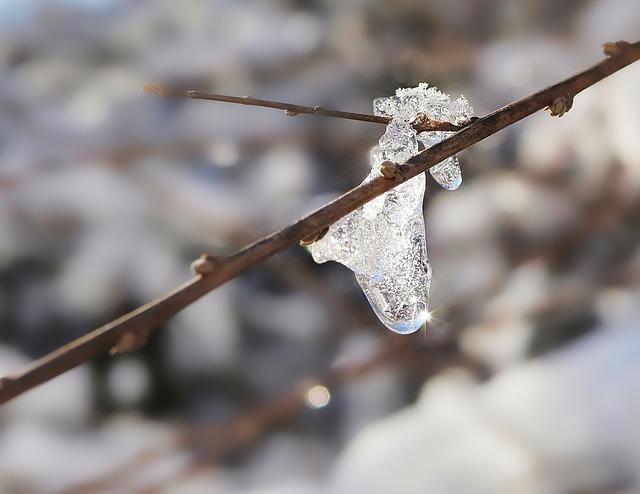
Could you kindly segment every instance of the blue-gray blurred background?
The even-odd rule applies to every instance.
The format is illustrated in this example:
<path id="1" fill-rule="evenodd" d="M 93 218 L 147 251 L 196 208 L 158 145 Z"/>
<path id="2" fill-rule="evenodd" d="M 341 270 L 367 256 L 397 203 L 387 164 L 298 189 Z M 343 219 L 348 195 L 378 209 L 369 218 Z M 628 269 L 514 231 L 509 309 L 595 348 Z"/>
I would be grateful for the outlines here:
<path id="1" fill-rule="evenodd" d="M 61 492 L 256 493 L 464 493 L 640 493 L 640 63 L 635 64 L 578 96 L 570 113 L 558 120 L 539 113 L 462 153 L 463 187 L 448 193 L 428 182 L 425 204 L 427 242 L 434 273 L 431 307 L 434 321 L 414 337 L 393 337 L 374 316 L 350 272 L 338 264 L 315 265 L 303 248 L 292 248 L 208 295 L 161 328 L 142 351 L 115 358 L 100 357 L 0 408 L 0 493 L 12 494 Z M 479 116 L 599 61 L 602 42 L 640 38 L 640 3 L 636 0 L 551 1 L 447 0 L 422 1 L 306 0 L 270 1 L 0 0 L 0 374 L 9 372 L 187 280 L 190 262 L 202 252 L 226 253 L 284 225 L 358 183 L 366 173 L 369 149 L 384 132 L 379 125 L 299 116 L 291 119 L 279 111 L 206 102 L 168 100 L 141 94 L 144 81 L 160 81 L 199 89 L 370 113 L 372 98 L 391 94 L 398 87 L 428 82 L 455 96 L 466 94 Z"/>

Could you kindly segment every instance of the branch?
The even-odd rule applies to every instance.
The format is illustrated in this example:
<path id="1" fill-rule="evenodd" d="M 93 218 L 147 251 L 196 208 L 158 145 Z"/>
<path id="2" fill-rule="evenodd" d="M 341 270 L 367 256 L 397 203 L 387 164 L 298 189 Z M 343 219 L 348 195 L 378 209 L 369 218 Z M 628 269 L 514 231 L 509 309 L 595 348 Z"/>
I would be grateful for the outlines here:
<path id="1" fill-rule="evenodd" d="M 190 90 L 183 90 L 164 85 L 160 83 L 146 83 L 143 87 L 144 92 L 154 95 L 176 98 L 182 98 L 222 102 L 284 110 L 287 116 L 297 116 L 301 114 L 339 118 L 374 123 L 387 124 L 391 121 L 391 117 L 386 117 L 367 114 L 326 109 L 320 106 L 313 107 L 255 98 L 248 96 L 241 97 L 215 94 Z M 423 114 L 419 114 L 413 125 L 417 132 L 430 131 L 459 131 L 468 124 L 457 124 L 430 119 Z"/>
<path id="2" fill-rule="evenodd" d="M 421 341 L 422 335 L 399 336 L 394 334 L 385 335 L 383 346 L 363 359 L 341 364 L 313 377 L 305 377 L 286 391 L 266 400 L 247 411 L 225 420 L 209 424 L 186 427 L 166 445 L 140 451 L 132 458 L 97 478 L 64 489 L 58 494 L 90 494 L 118 488 L 123 491 L 122 482 L 145 476 L 144 469 L 152 468 L 157 462 L 189 451 L 195 456 L 169 478 L 164 478 L 152 487 L 148 486 L 138 492 L 160 492 L 205 468 L 210 468 L 229 455 L 250 445 L 276 427 L 288 421 L 304 407 L 304 396 L 311 387 L 319 384 L 328 387 L 332 395 L 340 388 L 382 367 L 394 365 L 409 367 L 419 365 L 425 371 L 420 373 L 421 378 L 428 379 L 446 365 L 464 366 L 480 375 L 488 371 L 480 363 L 470 358 L 457 355 L 451 344 L 464 327 L 464 323 L 447 332 L 446 337 L 434 345 Z M 551 310 L 574 308 L 581 293 L 566 293 L 565 288 L 549 292 L 541 303 L 523 314 L 532 318 Z M 458 300 L 444 311 L 456 312 L 487 289 Z M 474 326 L 493 327 L 498 319 L 506 316 L 499 313 L 487 316 Z M 553 249 L 542 256 L 547 259 L 553 258 Z M 353 306 L 349 305 L 348 310 L 353 311 Z M 495 286 L 489 291 L 495 293 Z"/>
<path id="3" fill-rule="evenodd" d="M 193 452 L 194 456 L 169 484 L 175 483 L 192 471 L 217 462 L 230 454 L 251 444 L 273 428 L 289 420 L 305 407 L 305 396 L 313 386 L 324 385 L 333 394 L 340 388 L 382 367 L 395 364 L 408 366 L 418 354 L 435 354 L 442 350 L 421 344 L 418 338 L 407 339 L 390 336 L 380 348 L 364 358 L 342 364 L 315 376 L 307 376 L 285 391 L 229 419 L 208 424 L 186 427 L 165 446 L 144 450 L 121 465 L 92 481 L 84 482 L 63 490 L 58 494 L 86 494 L 121 488 L 122 482 L 140 474 L 141 468 L 185 451 Z M 421 359 L 430 362 L 431 373 L 441 366 L 444 358 Z M 156 492 L 153 488 L 146 487 L 143 492 Z M 165 490 L 167 480 L 163 478 L 162 483 Z"/>
<path id="4" fill-rule="evenodd" d="M 560 116 L 570 108 L 575 95 L 640 58 L 640 43 L 617 42 L 604 44 L 604 51 L 608 58 L 592 67 L 563 81 L 508 105 L 471 123 L 454 135 L 412 157 L 404 164 L 385 163 L 385 174 L 358 186 L 321 208 L 294 223 L 255 242 L 227 257 L 203 256 L 192 265 L 196 276 L 167 294 L 97 329 L 38 360 L 22 371 L 0 379 L 0 404 L 85 362 L 97 355 L 109 351 L 113 354 L 137 349 L 145 343 L 150 333 L 160 324 L 210 291 L 243 273 L 251 267 L 305 239 L 317 237 L 320 232 L 342 217 L 376 197 L 416 176 L 442 161 L 530 115 L 548 106 L 552 115 Z"/>

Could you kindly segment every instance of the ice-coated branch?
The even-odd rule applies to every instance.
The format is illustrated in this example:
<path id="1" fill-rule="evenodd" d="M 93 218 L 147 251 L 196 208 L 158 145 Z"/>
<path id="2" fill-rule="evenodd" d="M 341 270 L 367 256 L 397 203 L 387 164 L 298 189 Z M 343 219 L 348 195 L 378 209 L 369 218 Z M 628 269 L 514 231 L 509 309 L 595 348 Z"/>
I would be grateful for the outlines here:
<path id="1" fill-rule="evenodd" d="M 284 110 L 287 116 L 296 116 L 302 114 L 331 117 L 372 123 L 387 124 L 391 121 L 389 117 L 327 109 L 320 106 L 307 106 L 275 101 L 255 98 L 248 96 L 241 97 L 216 94 L 198 91 L 177 89 L 160 83 L 146 83 L 143 87 L 144 92 L 155 95 L 176 98 L 213 101 L 270 108 Z M 430 119 L 423 115 L 419 115 L 414 122 L 413 125 L 417 132 L 430 131 L 458 131 L 466 125 L 458 125 L 450 122 L 446 122 Z"/>
<path id="2" fill-rule="evenodd" d="M 194 263 L 194 277 L 174 290 L 95 330 L 32 363 L 28 368 L 0 379 L 0 405 L 5 402 L 87 361 L 97 355 L 108 352 L 117 353 L 133 350 L 143 345 L 152 331 L 159 325 L 210 291 L 241 274 L 253 266 L 303 240 L 312 238 L 335 221 L 383 193 L 425 171 L 442 161 L 530 115 L 546 107 L 550 108 L 551 113 L 560 115 L 570 108 L 575 95 L 640 58 L 640 43 L 615 42 L 605 44 L 604 49 L 607 58 L 594 66 L 567 79 L 515 102 L 471 123 L 452 136 L 412 157 L 404 164 L 387 164 L 385 176 L 381 175 L 370 181 L 352 189 L 326 205 L 292 224 L 256 241 L 233 254 L 225 257 L 206 255 Z"/>

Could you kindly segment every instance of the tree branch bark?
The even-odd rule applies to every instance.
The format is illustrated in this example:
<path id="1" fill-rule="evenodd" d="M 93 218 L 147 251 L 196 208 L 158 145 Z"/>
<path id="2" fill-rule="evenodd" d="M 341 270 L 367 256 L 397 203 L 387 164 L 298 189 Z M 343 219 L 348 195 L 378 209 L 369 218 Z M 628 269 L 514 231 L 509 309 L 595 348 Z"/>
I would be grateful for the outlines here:
<path id="1" fill-rule="evenodd" d="M 68 344 L 36 361 L 24 370 L 0 379 L 0 405 L 15 397 L 87 361 L 97 355 L 109 351 L 113 353 L 132 350 L 144 344 L 149 335 L 157 326 L 213 289 L 238 276 L 251 267 L 324 229 L 340 218 L 381 194 L 427 170 L 443 160 L 467 148 L 493 134 L 546 107 L 554 114 L 560 115 L 569 109 L 575 95 L 640 58 L 640 42 L 633 43 L 618 42 L 605 44 L 604 48 L 608 58 L 588 69 L 565 80 L 515 102 L 471 123 L 451 137 L 416 155 L 403 164 L 397 165 L 394 173 L 388 179 L 381 175 L 366 183 L 359 185 L 321 208 L 290 225 L 261 239 L 226 257 L 204 256 L 195 267 L 197 275 L 172 291 Z"/>
<path id="2" fill-rule="evenodd" d="M 284 110 L 287 116 L 295 116 L 302 114 L 331 117 L 372 123 L 387 124 L 391 121 L 391 117 L 326 109 L 320 106 L 307 106 L 269 100 L 255 98 L 248 96 L 241 97 L 216 94 L 198 91 L 177 89 L 158 83 L 146 83 L 143 87 L 144 92 L 155 95 L 176 98 L 213 101 L 270 108 Z M 458 131 L 469 123 L 459 124 L 429 119 L 422 114 L 416 119 L 413 125 L 417 132 L 428 131 Z"/>

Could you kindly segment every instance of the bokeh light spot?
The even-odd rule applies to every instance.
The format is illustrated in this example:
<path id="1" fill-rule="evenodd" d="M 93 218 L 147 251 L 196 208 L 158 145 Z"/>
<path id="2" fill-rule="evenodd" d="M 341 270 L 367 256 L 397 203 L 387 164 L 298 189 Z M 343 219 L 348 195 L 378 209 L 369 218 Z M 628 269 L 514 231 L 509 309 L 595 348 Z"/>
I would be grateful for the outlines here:
<path id="1" fill-rule="evenodd" d="M 305 395 L 305 403 L 310 407 L 316 409 L 322 408 L 328 405 L 331 399 L 331 394 L 328 388 L 324 386 L 320 385 L 316 385 L 308 389 Z"/>

